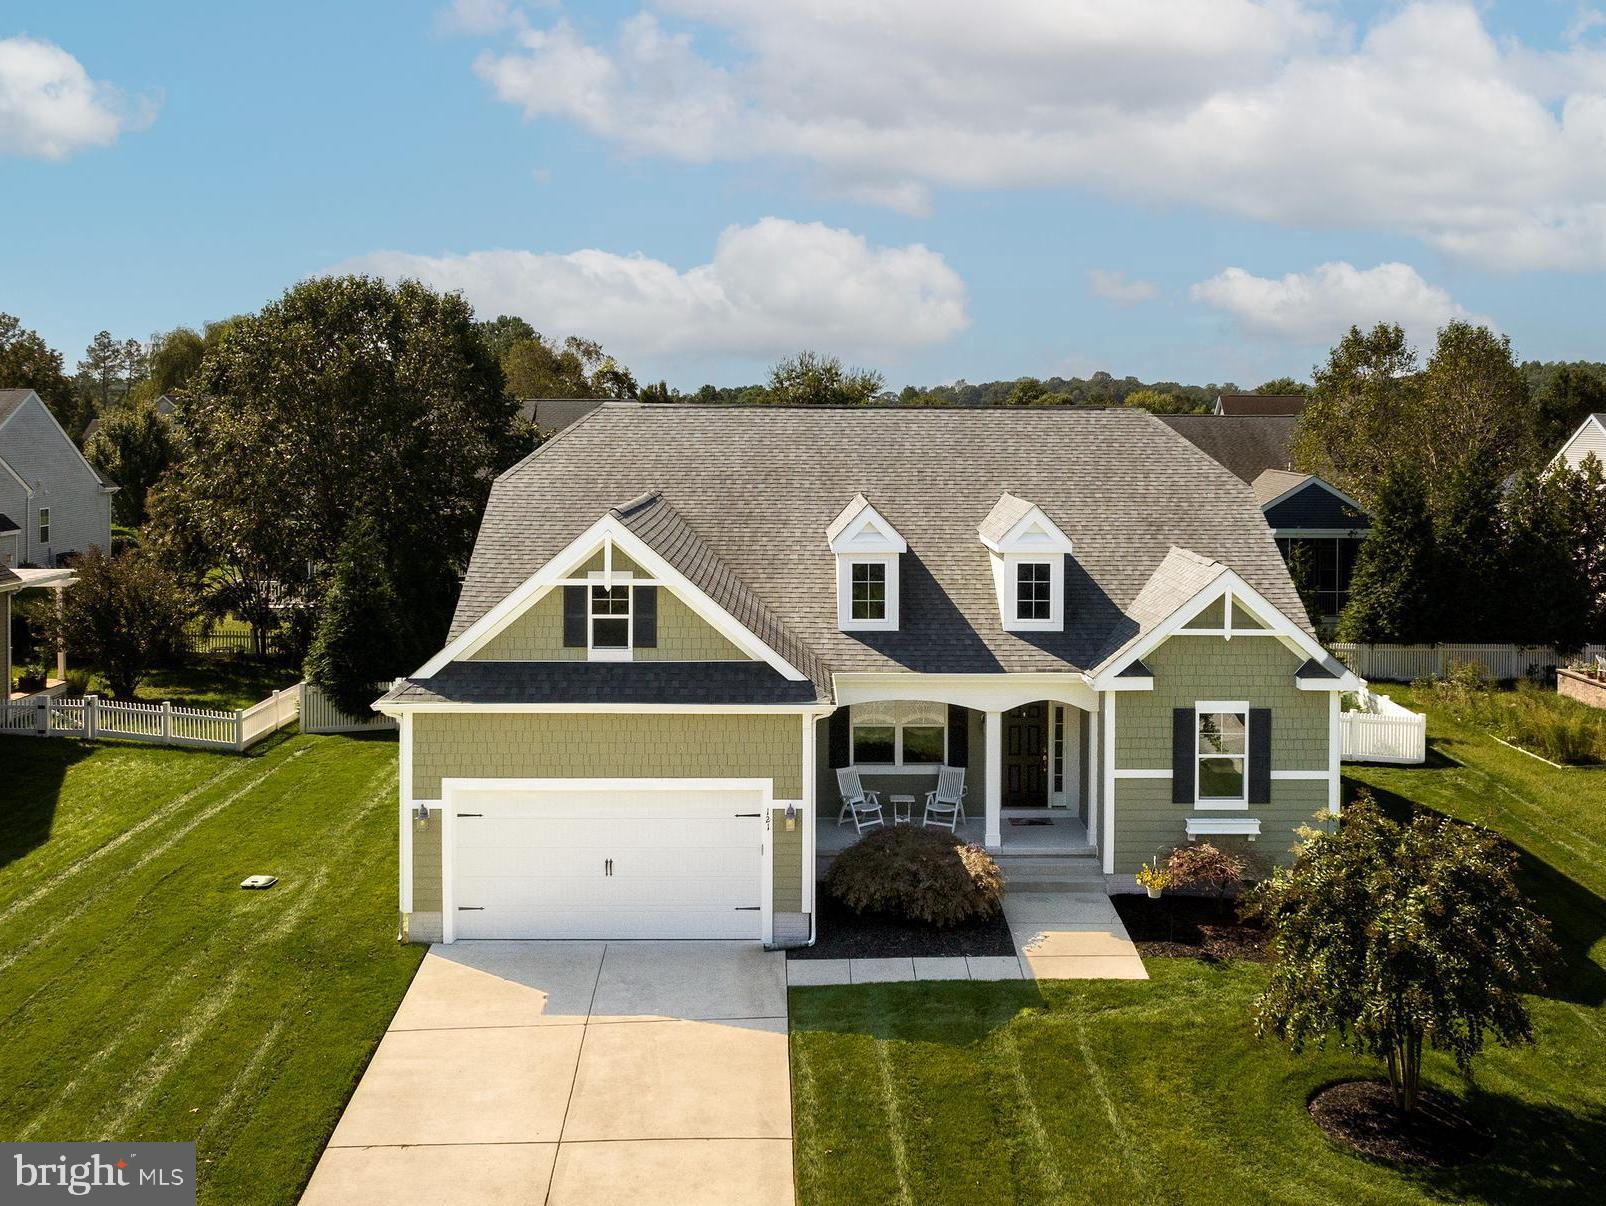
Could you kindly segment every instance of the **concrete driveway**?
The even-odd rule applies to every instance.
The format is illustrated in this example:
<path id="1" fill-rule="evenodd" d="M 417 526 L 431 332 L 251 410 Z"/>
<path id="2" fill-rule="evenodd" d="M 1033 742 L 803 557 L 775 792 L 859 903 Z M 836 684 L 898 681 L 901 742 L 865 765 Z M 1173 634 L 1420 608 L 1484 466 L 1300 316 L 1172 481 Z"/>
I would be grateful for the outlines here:
<path id="1" fill-rule="evenodd" d="M 784 956 L 741 942 L 458 942 L 431 948 L 331 1139 L 302 1200 L 308 1205 L 378 1203 L 551 1204 L 616 1202 L 786 1204 L 793 1202 L 791 1123 Z"/>

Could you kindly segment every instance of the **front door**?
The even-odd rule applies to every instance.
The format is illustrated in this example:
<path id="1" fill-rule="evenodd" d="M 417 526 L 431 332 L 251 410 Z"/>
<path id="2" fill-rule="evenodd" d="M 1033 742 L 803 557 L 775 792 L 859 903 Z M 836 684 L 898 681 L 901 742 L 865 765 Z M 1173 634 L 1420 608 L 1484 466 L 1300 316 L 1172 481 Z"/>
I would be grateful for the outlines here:
<path id="1" fill-rule="evenodd" d="M 1036 702 L 1005 712 L 1003 722 L 1003 807 L 1044 807 L 1047 803 L 1047 774 L 1046 703 Z"/>

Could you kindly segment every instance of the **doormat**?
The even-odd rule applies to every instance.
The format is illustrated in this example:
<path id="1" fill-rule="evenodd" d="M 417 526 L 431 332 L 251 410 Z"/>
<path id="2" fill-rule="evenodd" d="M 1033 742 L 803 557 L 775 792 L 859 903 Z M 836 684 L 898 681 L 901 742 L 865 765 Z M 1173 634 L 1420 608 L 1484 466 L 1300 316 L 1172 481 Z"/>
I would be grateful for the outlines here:
<path id="1" fill-rule="evenodd" d="M 1055 822 L 1050 818 L 1033 818 L 1009 818 L 1009 823 L 1013 826 L 1049 826 Z"/>

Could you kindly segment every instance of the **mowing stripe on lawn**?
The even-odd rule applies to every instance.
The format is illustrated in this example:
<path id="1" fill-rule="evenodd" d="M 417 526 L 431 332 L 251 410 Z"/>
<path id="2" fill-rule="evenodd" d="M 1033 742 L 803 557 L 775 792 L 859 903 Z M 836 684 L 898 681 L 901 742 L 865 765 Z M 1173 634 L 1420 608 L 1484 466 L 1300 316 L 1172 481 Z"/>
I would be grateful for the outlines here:
<path id="1" fill-rule="evenodd" d="M 1140 1187 L 1144 1185 L 1144 1178 L 1131 1155 L 1132 1137 L 1120 1119 L 1113 1100 L 1107 1090 L 1102 1074 L 1096 1065 L 1087 1038 L 1085 1025 L 1079 1017 L 1072 1017 L 1071 1024 L 1089 1080 L 1099 1100 L 1109 1124 L 1117 1139 L 1119 1155 L 1135 1181 Z"/>
<path id="2" fill-rule="evenodd" d="M 790 1044 L 791 1067 L 793 1072 L 794 1096 L 804 1107 L 800 1114 L 794 1101 L 794 1117 L 817 1118 L 824 1117 L 819 1109 L 817 1086 L 813 1067 L 808 1055 L 808 1043 L 798 1041 L 795 1031 Z M 817 1154 L 822 1142 L 817 1135 L 812 1143 L 794 1142 L 794 1154 L 799 1164 L 807 1164 L 812 1178 L 816 1181 L 823 1180 L 823 1169 Z M 810 1177 L 800 1177 L 800 1181 L 808 1181 Z"/>
<path id="3" fill-rule="evenodd" d="M 79 897 L 76 906 L 65 912 L 56 914 L 46 926 L 34 932 L 26 943 L 0 958 L 0 972 L 5 971 L 85 913 L 89 908 L 155 860 L 165 854 L 201 825 L 215 817 L 251 793 L 280 767 L 275 764 L 217 803 L 197 813 L 158 844 L 145 851 L 138 859 L 116 874 L 101 881 L 94 890 Z M 303 748 L 290 756 L 299 756 L 307 751 Z"/>
<path id="4" fill-rule="evenodd" d="M 324 866 L 319 868 L 300 896 L 253 945 L 250 957 L 236 965 L 220 986 L 212 991 L 202 1006 L 185 1017 L 185 1025 L 145 1061 L 135 1078 L 138 1086 L 121 1098 L 121 1108 L 101 1132 L 108 1136 L 116 1136 L 130 1117 L 140 1110 L 202 1036 L 228 1008 L 270 948 L 292 933 L 305 920 L 327 885 L 331 866 L 337 865 L 356 845 L 361 825 L 395 789 L 395 770 L 386 771 L 387 784 L 348 817 L 323 848 Z"/>
<path id="5" fill-rule="evenodd" d="M 1041 1183 L 1045 1200 L 1056 1201 L 1065 1200 L 1066 1186 L 1026 1077 L 1015 1038 L 1007 1026 L 998 1032 L 998 1046 L 1004 1056 L 1018 1103 L 1018 1112 L 1025 1125 L 1023 1134 L 1030 1142 L 1038 1179 Z"/>
<path id="6" fill-rule="evenodd" d="M 0 911 L 0 926 L 46 895 L 92 868 L 103 858 L 113 853 L 151 827 L 164 821 L 174 812 L 182 808 L 204 791 L 250 767 L 253 761 L 232 761 L 211 776 L 125 830 L 104 844 L 54 874 L 27 893 Z"/>
<path id="7" fill-rule="evenodd" d="M 240 946 L 239 928 L 256 925 L 257 917 L 244 913 L 232 916 L 229 922 L 215 930 L 204 946 L 181 967 L 167 977 L 160 989 L 143 997 L 140 1012 L 122 1015 L 123 1026 L 112 1040 L 81 1064 L 77 1074 L 22 1130 L 19 1137 L 25 1139 L 36 1133 L 46 1119 L 70 1100 L 84 1084 L 86 1075 L 116 1054 L 134 1036 L 141 1033 L 146 1022 L 169 1012 L 170 1003 L 203 969 L 215 962 L 218 948 Z M 359 809 L 348 815 L 321 849 L 321 856 L 330 865 L 353 846 L 358 828 L 378 803 L 386 801 L 395 789 L 396 769 L 386 767 L 369 780 L 384 780 Z M 286 919 L 298 919 L 321 888 L 328 870 L 320 869 L 292 908 L 268 931 L 257 938 L 258 944 L 271 942 Z"/>
<path id="8" fill-rule="evenodd" d="M 907 1153 L 903 1138 L 904 1124 L 894 1083 L 888 1041 L 872 1038 L 880 1079 L 881 1100 L 889 1121 L 887 1129 L 899 1191 L 899 1200 L 909 1206 L 914 1202 L 909 1181 Z"/>
<path id="9" fill-rule="evenodd" d="M 195 1138 L 200 1149 L 215 1129 L 230 1113 L 245 1087 L 253 1082 L 275 1048 L 289 1021 L 291 1012 L 305 1000 L 305 993 L 298 993 L 287 1000 L 281 1012 L 222 1096 L 213 1105 L 210 1115 Z"/>

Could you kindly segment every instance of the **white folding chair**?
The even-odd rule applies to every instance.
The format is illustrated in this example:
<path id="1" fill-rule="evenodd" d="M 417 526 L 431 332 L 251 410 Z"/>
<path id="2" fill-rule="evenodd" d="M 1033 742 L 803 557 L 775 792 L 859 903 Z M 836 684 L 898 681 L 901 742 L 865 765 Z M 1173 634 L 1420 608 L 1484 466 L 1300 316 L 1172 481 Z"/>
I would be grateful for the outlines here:
<path id="1" fill-rule="evenodd" d="M 939 771 L 937 787 L 926 795 L 925 811 L 922 820 L 922 828 L 934 825 L 956 831 L 957 824 L 966 820 L 964 805 L 965 783 L 965 769 L 944 766 Z"/>
<path id="2" fill-rule="evenodd" d="M 841 824 L 851 816 L 857 832 L 861 833 L 867 828 L 885 824 L 878 793 L 865 790 L 858 771 L 848 768 L 838 768 L 837 775 L 842 804 L 837 823 Z"/>

